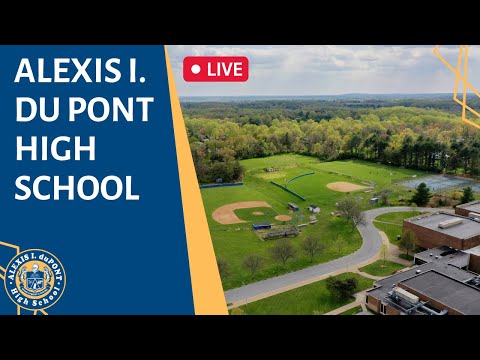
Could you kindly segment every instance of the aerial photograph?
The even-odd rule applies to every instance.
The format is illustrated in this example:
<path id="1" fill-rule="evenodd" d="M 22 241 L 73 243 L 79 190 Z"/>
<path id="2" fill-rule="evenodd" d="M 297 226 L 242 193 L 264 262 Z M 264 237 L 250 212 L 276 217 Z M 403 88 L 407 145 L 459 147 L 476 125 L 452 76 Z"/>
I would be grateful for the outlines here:
<path id="1" fill-rule="evenodd" d="M 480 77 L 480 47 L 419 45 L 412 46 L 282 45 L 186 45 L 169 47 L 169 51 L 196 172 L 229 313 L 235 315 L 480 315 L 480 129 L 477 122 L 480 105 L 475 79 Z M 249 80 L 241 83 L 188 83 L 182 79 L 182 59 L 187 56 L 246 56 L 249 61 Z"/>

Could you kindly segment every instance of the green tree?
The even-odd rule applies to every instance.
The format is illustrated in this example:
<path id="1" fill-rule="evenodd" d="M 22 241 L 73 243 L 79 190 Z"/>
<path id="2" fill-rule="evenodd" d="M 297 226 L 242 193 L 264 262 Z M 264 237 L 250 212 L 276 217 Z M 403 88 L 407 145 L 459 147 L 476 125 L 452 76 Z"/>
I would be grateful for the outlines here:
<path id="1" fill-rule="evenodd" d="M 233 163 L 233 180 L 235 181 L 242 180 L 243 176 L 245 172 L 245 168 L 243 165 L 242 166 L 238 160 Z"/>
<path id="2" fill-rule="evenodd" d="M 381 248 L 380 249 L 380 255 L 383 260 L 383 265 L 385 265 L 386 258 L 388 257 L 388 248 L 386 244 L 382 244 Z"/>
<path id="3" fill-rule="evenodd" d="M 225 259 L 217 258 L 217 264 L 220 276 L 223 279 L 229 276 L 230 275 L 229 264 Z"/>
<path id="4" fill-rule="evenodd" d="M 352 198 L 346 198 L 338 203 L 337 209 L 340 213 L 341 216 L 351 223 L 353 230 L 357 225 L 365 223 L 365 216 L 362 210 L 361 206 L 359 202 Z"/>
<path id="5" fill-rule="evenodd" d="M 314 257 L 319 254 L 323 252 L 325 248 L 325 244 L 321 243 L 318 237 L 311 235 L 306 237 L 303 241 L 301 245 L 304 252 L 310 256 L 310 261 L 313 262 Z"/>
<path id="6" fill-rule="evenodd" d="M 463 194 L 461 198 L 461 204 L 464 204 L 472 201 L 476 198 L 474 198 L 474 194 L 472 188 L 469 186 L 462 189 Z"/>
<path id="7" fill-rule="evenodd" d="M 284 268 L 286 263 L 290 258 L 295 258 L 295 250 L 292 244 L 289 239 L 283 238 L 283 239 L 276 240 L 274 246 L 270 249 L 273 260 L 277 261 L 282 262 Z"/>
<path id="8" fill-rule="evenodd" d="M 326 281 L 326 287 L 335 298 L 343 300 L 348 298 L 352 296 L 356 291 L 358 287 L 358 281 L 354 278 L 348 278 L 344 280 L 337 279 L 333 277 L 329 277 Z"/>
<path id="9" fill-rule="evenodd" d="M 423 206 L 427 205 L 432 195 L 430 192 L 430 190 L 424 182 L 421 182 L 416 189 L 416 193 L 412 197 L 411 201 L 419 206 Z"/>
<path id="10" fill-rule="evenodd" d="M 360 134 L 354 134 L 350 139 L 347 146 L 352 156 L 354 154 L 358 154 L 358 148 L 360 147 L 362 140 L 362 138 L 358 135 Z"/>
<path id="11" fill-rule="evenodd" d="M 416 247 L 416 237 L 415 235 L 412 231 L 408 230 L 406 231 L 405 231 L 401 239 L 399 244 L 402 249 L 406 251 L 407 257 L 408 259 L 409 253 L 410 251 L 414 251 Z"/>
<path id="12" fill-rule="evenodd" d="M 263 262 L 263 258 L 260 256 L 256 254 L 251 254 L 246 257 L 245 258 L 243 262 L 244 267 L 248 269 L 251 273 L 252 277 L 254 276 L 257 271 L 261 268 Z"/>
<path id="13" fill-rule="evenodd" d="M 383 191 L 380 195 L 380 201 L 381 205 L 386 206 L 389 204 L 389 192 L 385 191 Z"/>

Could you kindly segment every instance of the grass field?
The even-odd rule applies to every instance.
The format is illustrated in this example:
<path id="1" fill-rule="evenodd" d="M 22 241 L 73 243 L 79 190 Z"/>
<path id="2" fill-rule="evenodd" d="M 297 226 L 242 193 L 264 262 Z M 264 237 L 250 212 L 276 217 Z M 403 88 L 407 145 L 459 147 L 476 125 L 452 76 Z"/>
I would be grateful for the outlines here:
<path id="1" fill-rule="evenodd" d="M 359 269 L 360 271 L 376 276 L 389 276 L 402 269 L 406 266 L 390 261 L 386 260 L 379 260 L 375 262 Z"/>
<path id="2" fill-rule="evenodd" d="M 397 182 L 401 179 L 415 175 L 419 177 L 429 175 L 422 171 L 406 169 L 379 164 L 358 160 L 347 160 L 345 161 L 339 161 L 319 163 L 316 167 L 327 171 L 332 171 L 353 176 L 364 181 L 366 180 L 374 182 L 378 186 L 382 186 L 389 185 L 393 182 Z"/>
<path id="3" fill-rule="evenodd" d="M 362 311 L 362 307 L 361 306 L 357 306 L 353 308 L 339 314 L 340 315 L 354 315 Z"/>
<path id="4" fill-rule="evenodd" d="M 257 208 L 239 209 L 233 210 L 239 219 L 249 222 L 254 223 L 262 222 L 281 223 L 281 222 L 274 220 L 275 216 L 279 214 L 271 208 L 265 207 L 255 207 Z M 264 215 L 254 215 L 253 212 L 262 212 Z"/>
<path id="5" fill-rule="evenodd" d="M 369 200 L 377 190 L 388 188 L 391 192 L 390 201 L 399 202 L 400 198 L 408 194 L 408 190 L 390 184 L 411 175 L 422 176 L 421 172 L 391 167 L 363 161 L 338 161 L 323 163 L 316 158 L 297 155 L 278 155 L 270 157 L 245 160 L 241 162 L 246 167 L 245 186 L 205 189 L 201 190 L 207 217 L 217 258 L 222 258 L 228 262 L 230 275 L 222 280 L 225 291 L 246 284 L 304 268 L 315 264 L 325 262 L 352 253 L 361 246 L 361 238 L 357 230 L 351 227 L 345 220 L 331 215 L 336 208 L 336 202 L 348 196 L 362 197 L 361 202 L 366 209 L 381 205 L 369 205 Z M 296 250 L 296 258 L 288 260 L 285 267 L 271 259 L 270 250 L 276 240 L 263 241 L 251 229 L 252 222 L 265 222 L 280 223 L 273 218 L 278 214 L 288 214 L 287 202 L 294 202 L 300 207 L 300 211 L 293 213 L 292 223 L 308 223 L 308 205 L 313 204 L 321 207 L 321 213 L 317 215 L 318 223 L 301 228 L 300 236 L 291 240 Z M 235 214 L 247 223 L 228 225 L 222 225 L 213 220 L 211 214 L 217 207 L 241 201 L 266 201 L 272 208 L 235 209 Z M 370 192 L 360 190 L 351 194 L 338 192 L 328 189 L 326 184 L 342 181 L 363 185 L 374 182 L 376 188 Z M 317 236 L 325 246 L 324 251 L 311 262 L 309 257 L 303 253 L 300 244 L 308 236 Z M 262 267 L 253 277 L 243 265 L 244 258 L 251 254 L 258 254 L 264 259 Z M 283 185 L 291 178 L 310 172 L 315 174 L 299 178 L 289 183 L 288 188 L 307 198 L 305 202 L 269 182 L 274 181 Z M 272 166 L 280 168 L 278 172 L 264 173 L 263 168 Z M 255 210 L 266 214 L 260 216 L 252 215 Z"/>
<path id="6" fill-rule="evenodd" d="M 326 280 L 322 280 L 317 282 L 251 303 L 240 307 L 242 313 L 250 315 L 263 315 L 267 314 L 284 315 L 319 315 L 324 314 L 354 301 L 354 297 L 343 300 L 338 300 L 332 296 L 326 287 Z M 358 280 L 358 292 L 369 288 L 373 286 L 373 280 L 361 276 L 353 273 L 344 273 L 334 278 L 344 279 L 352 277 Z"/>
<path id="7" fill-rule="evenodd" d="M 384 214 L 377 217 L 373 222 L 375 226 L 381 231 L 385 232 L 391 243 L 398 246 L 399 244 L 399 240 L 397 240 L 397 235 L 402 235 L 403 220 L 412 217 L 422 214 L 421 212 L 415 211 L 410 211 L 406 212 L 399 212 Z"/>

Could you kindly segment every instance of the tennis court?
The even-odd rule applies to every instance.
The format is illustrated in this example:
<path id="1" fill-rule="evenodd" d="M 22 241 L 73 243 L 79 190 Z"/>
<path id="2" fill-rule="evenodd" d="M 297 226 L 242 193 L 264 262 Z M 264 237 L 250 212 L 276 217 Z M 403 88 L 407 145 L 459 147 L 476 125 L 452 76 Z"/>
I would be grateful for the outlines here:
<path id="1" fill-rule="evenodd" d="M 416 188 L 419 184 L 423 182 L 429 187 L 431 191 L 435 192 L 440 191 L 451 189 L 458 189 L 471 186 L 474 192 L 480 192 L 480 182 L 474 180 L 463 178 L 445 175 L 434 175 L 432 176 L 418 178 L 398 183 L 398 185 L 404 186 L 410 188 Z"/>

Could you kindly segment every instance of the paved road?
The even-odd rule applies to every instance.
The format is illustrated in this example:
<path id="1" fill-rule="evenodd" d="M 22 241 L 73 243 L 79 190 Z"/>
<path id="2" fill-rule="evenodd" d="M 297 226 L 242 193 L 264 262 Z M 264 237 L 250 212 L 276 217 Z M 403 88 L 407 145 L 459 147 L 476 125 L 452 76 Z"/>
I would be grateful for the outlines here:
<path id="1" fill-rule="evenodd" d="M 351 267 L 353 268 L 366 261 L 376 256 L 380 249 L 382 243 L 382 239 L 377 229 L 372 222 L 374 218 L 385 213 L 409 211 L 422 211 L 431 212 L 438 211 L 438 209 L 426 208 L 398 207 L 386 207 L 365 211 L 365 225 L 361 225 L 357 226 L 363 241 L 361 248 L 355 252 L 347 256 L 300 270 L 233 289 L 225 292 L 227 304 L 241 305 L 256 300 L 277 294 L 281 292 L 313 282 L 320 278 L 325 277 L 340 270 L 347 270 Z"/>

